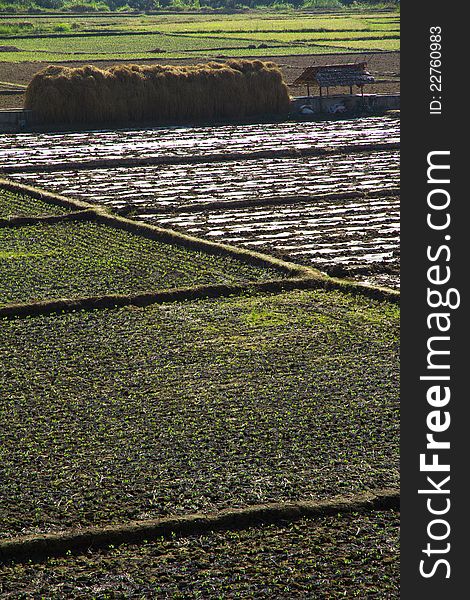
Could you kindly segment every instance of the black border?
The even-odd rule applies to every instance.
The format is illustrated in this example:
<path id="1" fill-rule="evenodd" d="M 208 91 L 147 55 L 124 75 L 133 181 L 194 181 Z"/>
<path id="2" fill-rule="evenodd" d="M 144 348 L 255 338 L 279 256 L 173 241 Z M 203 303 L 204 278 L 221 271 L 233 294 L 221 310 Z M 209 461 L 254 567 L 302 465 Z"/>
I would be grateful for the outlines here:
<path id="1" fill-rule="evenodd" d="M 420 3 L 409 0 L 401 6 L 401 118 L 402 124 L 401 143 L 401 251 L 402 257 L 401 280 L 401 341 L 401 597 L 406 600 L 470 597 L 466 584 L 469 527 L 467 477 L 470 470 L 467 462 L 470 457 L 470 422 L 468 416 L 469 397 L 466 387 L 468 321 L 466 316 L 467 282 L 465 268 L 470 232 L 467 223 L 467 193 L 463 184 L 466 167 L 464 163 L 466 134 L 469 118 L 469 100 L 463 91 L 468 70 L 468 40 L 470 32 L 463 32 L 466 21 L 463 4 L 432 0 Z M 433 576 L 426 579 L 419 574 L 419 563 L 425 556 L 422 551 L 428 541 L 426 529 L 431 518 L 426 507 L 426 496 L 417 494 L 426 478 L 419 470 L 419 454 L 425 451 L 427 427 L 426 416 L 430 409 L 426 401 L 428 383 L 418 380 L 426 372 L 427 342 L 430 333 L 427 327 L 427 270 L 430 264 L 426 256 L 427 246 L 442 244 L 443 232 L 434 232 L 427 227 L 427 195 L 430 189 L 426 176 L 428 151 L 450 150 L 450 185 L 446 186 L 451 195 L 451 224 L 449 229 L 451 254 L 450 265 L 452 274 L 449 286 L 459 289 L 461 297 L 460 307 L 450 311 L 452 322 L 450 332 L 451 400 L 448 406 L 451 416 L 451 425 L 446 434 L 452 446 L 446 451 L 451 467 L 450 494 L 451 508 L 446 517 L 452 528 L 447 540 L 451 545 L 449 553 L 441 556 L 450 562 L 450 578 L 445 579 L 446 569 L 441 565 Z M 431 115 L 428 110 L 431 97 L 429 76 L 430 28 L 434 26 L 442 27 L 442 115 Z"/>

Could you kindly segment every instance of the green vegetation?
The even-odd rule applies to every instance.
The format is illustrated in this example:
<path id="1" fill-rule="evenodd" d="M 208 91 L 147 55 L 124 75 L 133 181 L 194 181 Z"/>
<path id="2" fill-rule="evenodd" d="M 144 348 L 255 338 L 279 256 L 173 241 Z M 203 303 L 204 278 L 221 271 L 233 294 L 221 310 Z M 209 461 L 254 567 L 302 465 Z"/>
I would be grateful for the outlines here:
<path id="1" fill-rule="evenodd" d="M 0 56 L 2 60 L 20 61 L 31 60 L 55 61 L 74 60 L 104 60 L 157 59 L 189 57 L 212 58 L 220 56 L 261 56 L 346 51 L 353 49 L 397 50 L 399 46 L 399 16 L 395 13 L 357 13 L 329 15 L 287 13 L 283 15 L 257 11 L 250 16 L 246 14 L 222 15 L 136 15 L 132 17 L 70 17 L 64 16 L 64 20 L 35 17 L 16 19 L 12 17 L 0 23 L 0 46 L 15 46 L 18 51 L 3 51 Z"/>
<path id="2" fill-rule="evenodd" d="M 46 224 L 0 229 L 0 304 L 54 298 L 137 292 L 198 285 L 263 280 L 283 277 L 279 271 L 251 266 L 228 256 L 221 257 L 158 242 L 92 222 L 67 222 L 58 224 Z"/>
<path id="3" fill-rule="evenodd" d="M 228 49 L 209 50 L 191 54 L 185 51 L 168 53 L 135 53 L 131 51 L 125 53 L 109 54 L 96 54 L 91 51 L 87 54 L 65 54 L 39 53 L 35 51 L 5 52 L 0 52 L 0 59 L 9 62 L 20 62 L 41 61 L 50 63 L 74 60 L 83 62 L 88 61 L 105 60 L 109 61 L 116 60 L 122 61 L 143 60 L 153 60 L 161 65 L 166 59 L 189 58 L 197 56 L 201 61 L 234 58 L 248 58 L 295 55 L 300 53 L 298 46 L 275 46 L 270 49 L 262 48 L 251 49 L 247 47 L 235 48 L 235 43 Z M 351 52 L 346 48 L 325 45 L 310 46 L 305 52 L 317 54 Z"/>
<path id="4" fill-rule="evenodd" d="M 125 546 L 84 556 L 50 560 L 37 564 L 7 566 L 0 569 L 0 593 L 20 597 L 25 593 L 40 597 L 61 599 L 100 598 L 260 598 L 290 600 L 294 598 L 314 598 L 320 600 L 352 598 L 397 598 L 399 594 L 399 514 L 393 511 L 381 512 L 321 518 L 315 521 L 303 520 L 293 524 L 270 526 L 238 532 L 224 532 L 178 540 L 153 542 L 140 546 Z"/>
<path id="5" fill-rule="evenodd" d="M 61 11 L 73 13 L 119 11 L 127 12 L 134 11 L 160 11 L 166 9 L 172 11 L 191 11 L 196 13 L 202 9 L 207 12 L 254 8 L 288 11 L 300 8 L 313 9 L 342 9 L 351 8 L 355 9 L 386 8 L 397 8 L 400 0 L 259 0 L 0 0 L 0 12 L 23 12 L 38 13 L 52 11 Z"/>
<path id="6" fill-rule="evenodd" d="M 250 33 L 251 39 L 255 39 L 258 41 L 264 41 L 280 43 L 285 43 L 296 42 L 300 44 L 328 41 L 371 40 L 396 39 L 400 38 L 397 34 L 387 35 L 380 31 L 368 32 L 355 31 L 351 32 L 321 32 L 315 33 L 299 31 L 300 32 L 269 32 L 262 31 Z M 218 33 L 210 34 L 217 39 L 226 39 L 240 34 L 224 33 Z M 186 35 L 196 38 L 201 37 L 207 34 L 194 33 Z"/>
<path id="7" fill-rule="evenodd" d="M 337 52 L 346 51 L 377 50 L 382 51 L 386 50 L 389 51 L 396 51 L 400 49 L 400 39 L 381 39 L 379 40 L 351 40 L 347 42 L 343 41 L 335 41 L 334 45 Z"/>
<path id="8" fill-rule="evenodd" d="M 398 391 L 399 371 L 397 306 L 341 293 L 320 290 L 200 301 L 3 320 L 0 330 L 0 386 L 4 395 L 0 409 L 0 492 L 1 536 L 94 523 L 106 523 L 274 501 L 328 497 L 398 484 Z"/>
<path id="9" fill-rule="evenodd" d="M 399 27 L 399 15 L 389 19 L 387 14 L 382 15 L 360 14 L 352 16 L 346 15 L 327 16 L 323 15 L 299 15 L 294 17 L 290 15 L 282 17 L 278 15 L 270 15 L 262 16 L 258 14 L 250 18 L 245 15 L 235 18 L 231 16 L 223 19 L 211 17 L 196 20 L 180 19 L 172 23 L 168 21 L 164 27 L 167 32 L 180 33 L 239 33 L 252 32 L 256 33 L 264 31 L 281 33 L 302 31 L 312 33 L 328 31 L 375 31 Z"/>
<path id="10" fill-rule="evenodd" d="M 0 188 L 0 219 L 15 216 L 30 216 L 53 215 L 62 214 L 69 211 L 69 209 L 48 203 L 38 199 L 34 199 L 29 196 L 19 194 Z M 2 235 L 0 232 L 0 240 Z M 2 251 L 5 249 L 2 246 Z"/>
<path id="11" fill-rule="evenodd" d="M 194 37 L 180 37 L 157 34 L 153 35 L 136 35 L 113 36 L 67 37 L 44 38 L 39 40 L 34 38 L 18 40 L 17 44 L 21 51 L 35 53 L 40 46 L 40 52 L 45 55 L 37 57 L 44 60 L 51 60 L 55 54 L 72 58 L 88 59 L 92 56 L 97 58 L 101 55 L 117 57 L 146 55 L 146 58 L 158 57 L 158 55 L 166 52 L 176 54 L 180 52 L 190 52 L 205 49 L 217 49 L 245 45 L 247 44 L 236 40 L 209 39 Z"/>

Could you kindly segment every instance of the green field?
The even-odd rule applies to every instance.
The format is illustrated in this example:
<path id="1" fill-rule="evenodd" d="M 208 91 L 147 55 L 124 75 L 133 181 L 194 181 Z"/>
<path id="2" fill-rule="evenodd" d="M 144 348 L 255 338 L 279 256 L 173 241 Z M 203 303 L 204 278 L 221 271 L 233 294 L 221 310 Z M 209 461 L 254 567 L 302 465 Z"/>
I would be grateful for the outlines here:
<path id="1" fill-rule="evenodd" d="M 400 316 L 397 294 L 324 277 L 319 272 L 167 232 L 112 215 L 107 209 L 62 199 L 66 207 L 56 206 L 57 197 L 39 192 L 43 200 L 29 197 L 27 186 L 8 184 L 15 192 L 2 189 L 0 183 L 0 313 L 0 345 L 0 541 L 26 546 L 23 536 L 31 536 L 41 547 L 38 563 L 21 553 L 8 565 L 8 543 L 0 548 L 0 597 L 65 600 L 134 598 L 323 600 L 393 598 L 399 594 L 399 513 L 384 506 L 397 506 L 399 482 L 399 360 Z M 89 542 L 78 556 L 62 548 L 62 558 L 47 558 L 42 535 L 80 533 L 83 527 L 102 527 L 177 515 L 195 524 L 194 513 L 213 514 L 229 529 L 196 536 L 192 530 L 130 545 L 129 527 L 122 546 L 91 550 Z M 136 307 L 127 297 L 98 309 L 89 303 L 46 307 L 13 305 L 51 299 L 135 293 L 217 284 L 233 287 L 212 289 L 215 297 L 203 297 L 169 302 L 152 296 L 152 304 Z M 294 521 L 295 509 L 284 504 L 322 500 L 326 503 L 339 495 L 348 500 L 334 514 L 319 511 L 316 517 Z M 235 510 L 277 502 L 278 519 L 268 526 L 264 515 L 243 531 L 236 530 L 245 517 Z M 60 52 L 86 49 L 92 38 L 29 38 L 15 42 L 31 44 L 28 55 L 35 56 L 34 44 L 61 44 Z M 220 34 L 155 37 L 197 44 L 243 41 Z M 153 42 L 155 36 L 97 37 L 105 54 L 117 44 L 121 51 L 131 39 Z M 391 487 L 395 504 L 366 502 L 361 494 Z M 300 47 L 310 33 L 287 32 L 278 53 Z M 262 292 L 254 283 L 271 281 Z M 254 36 L 276 35 L 265 29 Z M 350 43 L 373 42 L 356 37 Z M 229 521 L 219 511 L 231 510 Z M 82 215 L 66 214 L 86 208 Z"/>
<path id="2" fill-rule="evenodd" d="M 399 598 L 399 514 L 393 511 L 376 512 L 365 515 L 347 515 L 323 518 L 316 521 L 302 520 L 297 523 L 253 529 L 248 531 L 219 533 L 179 540 L 154 542 L 139 546 L 122 547 L 106 552 L 90 553 L 84 556 L 49 560 L 43 563 L 20 565 L 0 568 L 0 591 L 18 598 L 27 593 L 40 597 L 60 599 L 97 598 L 172 598 L 177 599 L 200 598 L 260 598 L 281 600 L 304 599 L 329 600 L 349 598 Z"/>
<path id="3" fill-rule="evenodd" d="M 283 276 L 282 272 L 272 269 L 266 269 L 245 264 L 231 257 L 212 256 L 206 253 L 159 242 L 92 222 L 69 222 L 65 223 L 31 225 L 14 228 L 0 228 L 0 304 L 38 300 L 119 293 L 123 294 L 192 286 L 203 284 L 231 283 L 275 279 Z"/>
<path id="4" fill-rule="evenodd" d="M 32 198 L 23 194 L 18 194 L 0 188 L 0 219 L 16 216 L 29 216 L 56 215 L 65 213 L 69 210 L 63 207 L 44 202 L 44 201 Z"/>
<path id="5" fill-rule="evenodd" d="M 138 16 L 117 18 L 95 17 L 67 17 L 57 22 L 38 17 L 11 19 L 0 23 L 0 46 L 15 46 L 19 51 L 0 51 L 0 61 L 17 61 L 111 60 L 194 57 L 213 58 L 220 56 L 252 56 L 287 55 L 305 53 L 345 52 L 350 49 L 399 50 L 399 17 L 398 13 L 358 14 L 347 16 L 279 15 L 253 13 L 252 17 L 245 15 L 215 16 L 193 15 Z M 38 34 L 49 34 L 53 37 L 37 37 Z M 87 37 L 73 37 L 85 33 Z M 106 33 L 121 33 L 112 36 Z"/>
<path id="6" fill-rule="evenodd" d="M 1 536 L 88 523 L 107 523 L 265 502 L 327 497 L 398 485 L 398 380 L 398 308 L 394 305 L 336 292 L 316 291 L 209 300 L 43 316 L 3 321 L 0 330 L 0 384 L 4 394 L 0 417 Z"/>

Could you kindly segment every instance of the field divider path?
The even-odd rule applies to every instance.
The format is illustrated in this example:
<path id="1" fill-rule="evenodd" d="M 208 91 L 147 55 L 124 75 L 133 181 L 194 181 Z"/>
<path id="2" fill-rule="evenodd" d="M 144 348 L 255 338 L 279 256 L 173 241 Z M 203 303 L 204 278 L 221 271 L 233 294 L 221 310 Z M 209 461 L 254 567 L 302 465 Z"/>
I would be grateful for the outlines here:
<path id="1" fill-rule="evenodd" d="M 315 147 L 311 148 L 288 148 L 281 150 L 263 150 L 248 152 L 238 152 L 206 154 L 189 156 L 167 156 L 161 155 L 143 158 L 134 157 L 113 159 L 97 159 L 89 161 L 71 161 L 45 165 L 24 165 L 19 168 L 15 166 L 5 166 L 0 169 L 2 173 L 7 174 L 68 171 L 73 170 L 91 170 L 104 168 L 139 167 L 165 165 L 198 164 L 264 159 L 295 158 L 318 156 L 328 156 L 357 153 L 365 153 L 375 151 L 400 150 L 400 142 L 391 142 L 389 143 L 357 144 L 340 146 L 328 148 Z"/>
<path id="2" fill-rule="evenodd" d="M 395 489 L 384 489 L 348 497 L 336 497 L 332 499 L 262 504 L 233 509 L 227 509 L 211 514 L 196 513 L 150 520 L 134 521 L 124 524 L 96 527 L 88 527 L 77 530 L 64 531 L 40 535 L 36 534 L 0 541 L 0 562 L 4 563 L 46 559 L 52 556 L 62 556 L 70 554 L 76 554 L 123 544 L 136 544 L 161 538 L 183 537 L 205 534 L 217 531 L 242 530 L 257 526 L 287 522 L 294 522 L 304 518 L 316 519 L 337 514 L 365 513 L 375 511 L 400 510 L 400 492 Z"/>
<path id="3" fill-rule="evenodd" d="M 178 36 L 178 33 L 172 34 L 157 30 L 150 31 L 146 30 L 95 30 L 96 31 L 78 32 L 39 33 L 31 34 L 9 34 L 1 36 L 3 40 L 40 39 L 84 38 L 97 37 L 110 37 L 137 36 L 146 35 L 150 36 L 161 35 L 173 35 Z"/>
<path id="4" fill-rule="evenodd" d="M 13 303 L 0 306 L 0 318 L 11 318 L 24 317 L 81 311 L 90 311 L 100 309 L 110 309 L 128 306 L 144 307 L 154 304 L 161 304 L 171 302 L 191 301 L 201 299 L 226 297 L 254 293 L 278 293 L 296 290 L 310 290 L 314 289 L 337 290 L 353 294 L 358 294 L 373 299 L 387 301 L 393 303 L 399 303 L 400 293 L 394 290 L 347 281 L 320 274 L 316 277 L 303 277 L 274 280 L 258 283 L 205 285 L 144 292 L 136 294 L 115 294 L 85 297 L 65 298 L 25 303 Z"/>
<path id="5" fill-rule="evenodd" d="M 280 205 L 284 206 L 321 201 L 325 201 L 329 202 L 360 199 L 369 199 L 380 198 L 386 196 L 400 196 L 400 187 L 392 187 L 368 191 L 343 192 L 309 195 L 279 196 L 260 198 L 252 198 L 244 200 L 199 202 L 195 204 L 187 204 L 174 207 L 144 207 L 140 208 L 131 206 L 126 206 L 116 209 L 116 212 L 121 215 L 126 215 L 131 214 L 135 217 L 148 214 L 167 214 L 194 213 L 203 212 L 209 210 L 224 210 L 255 207 Z"/>
<path id="6" fill-rule="evenodd" d="M 24 216 L 13 216 L 6 218 L 0 218 L 0 228 L 17 227 L 46 223 L 51 224 L 70 221 L 85 221 L 94 219 L 96 210 L 93 208 L 89 209 L 74 211 L 60 215 Z"/>
<path id="7" fill-rule="evenodd" d="M 27 85 L 18 83 L 10 82 L 0 81 L 0 86 L 2 86 L 14 88 L 18 88 L 18 90 L 25 91 L 27 87 Z"/>

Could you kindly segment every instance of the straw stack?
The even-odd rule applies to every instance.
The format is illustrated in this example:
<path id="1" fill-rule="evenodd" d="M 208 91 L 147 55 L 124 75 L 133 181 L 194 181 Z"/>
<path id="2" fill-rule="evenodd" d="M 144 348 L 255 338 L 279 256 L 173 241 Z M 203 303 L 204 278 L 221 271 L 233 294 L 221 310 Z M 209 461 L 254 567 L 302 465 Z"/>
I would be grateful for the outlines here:
<path id="1" fill-rule="evenodd" d="M 255 60 L 230 60 L 225 63 L 212 62 L 194 66 L 122 65 L 103 70 L 93 66 L 70 68 L 62 66 L 50 66 L 35 75 L 26 91 L 25 108 L 33 110 L 37 121 L 43 123 L 96 123 L 153 121 L 165 123 L 171 122 L 182 123 L 198 120 L 227 119 L 240 119 L 263 115 L 285 115 L 289 109 L 289 94 L 280 70 L 274 63 Z"/>

